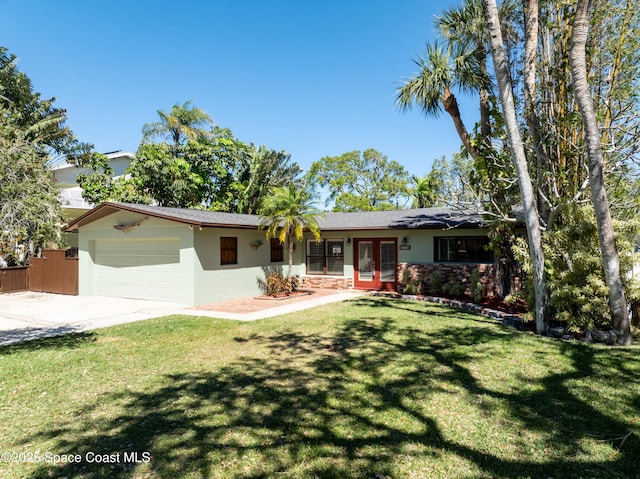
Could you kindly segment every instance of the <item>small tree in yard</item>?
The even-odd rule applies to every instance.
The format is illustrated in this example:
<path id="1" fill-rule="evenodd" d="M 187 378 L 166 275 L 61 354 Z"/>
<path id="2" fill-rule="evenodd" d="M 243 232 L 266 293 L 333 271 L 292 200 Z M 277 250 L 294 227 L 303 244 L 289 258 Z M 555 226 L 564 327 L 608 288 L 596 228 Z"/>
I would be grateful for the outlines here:
<path id="1" fill-rule="evenodd" d="M 30 252 L 34 246 L 43 245 L 49 242 L 57 243 L 61 241 L 62 214 L 56 195 L 56 190 L 46 165 L 47 156 L 40 153 L 37 140 L 33 140 L 34 131 L 44 123 L 39 121 L 33 128 L 22 128 L 13 121 L 15 113 L 0 106 L 0 179 L 0 254 L 0 262 L 4 265 L 22 265 L 27 264 Z"/>
<path id="2" fill-rule="evenodd" d="M 34 90 L 30 78 L 17 69 L 17 57 L 0 45 L 0 261 L 2 265 L 27 264 L 29 255 L 35 247 L 51 243 L 61 244 L 62 213 L 49 167 L 62 156 L 81 155 L 90 149 L 90 145 L 79 142 L 65 123 L 67 116 L 65 110 L 54 107 L 54 99 L 44 99 Z"/>
<path id="3" fill-rule="evenodd" d="M 292 275 L 293 261 L 294 241 L 302 241 L 304 237 L 304 231 L 307 229 L 312 233 L 316 240 L 320 240 L 320 230 L 317 219 L 317 211 L 311 207 L 311 194 L 305 189 L 292 184 L 287 187 L 275 187 L 271 194 L 266 198 L 260 211 L 262 217 L 260 221 L 260 229 L 266 229 L 267 238 L 278 238 L 281 244 L 288 243 L 288 276 Z"/>

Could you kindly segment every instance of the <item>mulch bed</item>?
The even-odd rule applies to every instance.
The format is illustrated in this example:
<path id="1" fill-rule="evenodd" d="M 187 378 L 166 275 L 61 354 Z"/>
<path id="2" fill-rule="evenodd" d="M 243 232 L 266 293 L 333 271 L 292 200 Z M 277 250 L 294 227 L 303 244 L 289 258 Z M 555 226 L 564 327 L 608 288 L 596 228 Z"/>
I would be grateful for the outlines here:
<path id="1" fill-rule="evenodd" d="M 521 316 L 528 311 L 528 306 L 525 300 L 519 299 L 517 301 L 507 303 L 500 297 L 485 298 L 479 303 L 474 302 L 473 298 L 469 295 L 455 296 L 444 296 L 438 296 L 439 302 L 457 304 L 461 303 L 474 305 L 481 309 L 499 311 L 506 314 L 516 316 Z M 406 295 L 391 291 L 378 291 L 373 295 L 400 298 Z M 432 300 L 435 298 L 427 295 L 416 295 L 416 299 L 428 299 Z"/>
<path id="2" fill-rule="evenodd" d="M 373 296 L 382 296 L 387 297 L 416 299 L 445 305 L 455 307 L 480 314 L 497 320 L 503 323 L 517 328 L 523 330 L 531 330 L 533 322 L 525 322 L 522 317 L 523 313 L 527 311 L 525 302 L 517 302 L 513 304 L 507 304 L 497 298 L 493 299 L 487 299 L 480 304 L 473 302 L 472 298 L 468 296 L 455 297 L 412 295 L 403 295 L 396 292 L 374 292 Z"/>
<path id="3" fill-rule="evenodd" d="M 509 314 L 518 315 L 526 313 L 528 310 L 528 306 L 525 300 L 519 299 L 513 303 L 506 303 L 502 298 L 496 297 L 491 298 L 486 298 L 481 301 L 480 305 L 486 308 L 502 311 Z M 469 302 L 473 302 L 469 296 L 468 298 L 463 298 L 463 300 Z"/>
<path id="4" fill-rule="evenodd" d="M 273 296 L 267 295 L 263 295 L 255 297 L 255 299 L 261 300 L 282 301 L 310 295 L 312 294 L 312 291 L 299 290 L 290 293 Z"/>

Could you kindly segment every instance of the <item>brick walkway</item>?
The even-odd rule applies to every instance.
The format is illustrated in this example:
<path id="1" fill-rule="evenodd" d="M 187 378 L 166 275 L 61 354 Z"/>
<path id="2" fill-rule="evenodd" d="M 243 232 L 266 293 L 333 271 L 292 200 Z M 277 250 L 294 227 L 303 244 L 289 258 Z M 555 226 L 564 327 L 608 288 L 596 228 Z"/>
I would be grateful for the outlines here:
<path id="1" fill-rule="evenodd" d="M 331 289 L 304 290 L 307 294 L 289 298 L 279 298 L 275 299 L 264 296 L 256 297 L 246 297 L 233 300 L 196 306 L 190 309 L 209 311 L 215 311 L 240 314 L 257 312 L 276 307 L 308 301 L 342 292 L 341 290 Z"/>

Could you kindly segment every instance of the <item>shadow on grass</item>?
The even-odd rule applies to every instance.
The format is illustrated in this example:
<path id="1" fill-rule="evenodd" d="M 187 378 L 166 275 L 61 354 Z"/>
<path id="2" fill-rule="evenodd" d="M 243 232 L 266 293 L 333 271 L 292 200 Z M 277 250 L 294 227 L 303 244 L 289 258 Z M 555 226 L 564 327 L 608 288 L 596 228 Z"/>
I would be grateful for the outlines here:
<path id="1" fill-rule="evenodd" d="M 78 332 L 74 329 L 66 327 L 58 328 L 32 328 L 28 330 L 2 331 L 2 340 L 6 341 L 7 345 L 0 344 L 0 355 L 6 355 L 13 354 L 18 352 L 44 349 L 66 349 L 78 347 L 86 343 L 96 341 L 95 333 L 91 332 Z"/>
<path id="2" fill-rule="evenodd" d="M 412 313 L 417 313 L 423 316 L 428 312 L 428 318 L 439 317 L 451 318 L 451 311 L 455 311 L 457 316 L 464 319 L 495 325 L 497 320 L 484 316 L 480 315 L 468 310 L 454 306 L 445 306 L 434 303 L 422 302 L 422 301 L 387 298 L 376 298 L 376 308 L 388 308 L 396 311 L 400 310 Z M 359 306 L 367 307 L 371 306 L 371 299 L 366 297 L 361 297 L 348 301 L 352 304 Z"/>
<path id="3" fill-rule="evenodd" d="M 619 379 L 604 377 L 621 370 L 624 379 L 639 383 L 638 358 L 582 344 L 558 343 L 557 352 L 571 358 L 571 368 L 529 379 L 532 387 L 519 390 L 485 386 L 473 371 L 474 363 L 495 353 L 488 345 L 509 341 L 498 329 L 453 327 L 427 329 L 371 312 L 372 301 L 363 300 L 352 305 L 363 310 L 360 318 L 342 321 L 337 330 L 326 334 L 266 333 L 236 340 L 247 344 L 247 356 L 212 371 L 166 375 L 158 378 L 159 386 L 142 391 L 119 390 L 102 398 L 103 402 L 117 406 L 117 416 L 101 417 L 102 402 L 58 428 L 47 432 L 45 439 L 57 441 L 58 454 L 114 453 L 151 452 L 151 461 L 142 464 L 126 463 L 121 455 L 119 464 L 76 464 L 42 465 L 32 476 L 38 478 L 222 477 L 233 478 L 303 477 L 308 478 L 362 478 L 397 477 L 397 462 L 403 458 L 420 461 L 447 456 L 462 463 L 471 463 L 478 471 L 454 477 L 638 477 L 640 442 L 636 429 L 622 444 L 621 434 L 635 429 L 630 418 L 605 414 L 577 395 L 571 383 L 591 374 L 620 387 Z M 482 446 L 459 440 L 429 408 L 430 400 L 444 388 L 455 390 L 455 394 L 480 403 L 485 397 L 504 408 L 510 421 L 522 430 L 540 434 L 547 442 L 540 450 L 559 449 L 562 455 L 517 455 L 512 460 Z M 597 432 L 621 450 L 611 460 L 589 460 L 583 443 Z M 380 314 L 394 305 L 386 299 L 376 307 Z M 638 397 L 630 397 L 628 407 L 638 406 Z M 399 309 L 413 308 L 398 302 Z M 417 475 L 428 478 L 427 470 Z"/>

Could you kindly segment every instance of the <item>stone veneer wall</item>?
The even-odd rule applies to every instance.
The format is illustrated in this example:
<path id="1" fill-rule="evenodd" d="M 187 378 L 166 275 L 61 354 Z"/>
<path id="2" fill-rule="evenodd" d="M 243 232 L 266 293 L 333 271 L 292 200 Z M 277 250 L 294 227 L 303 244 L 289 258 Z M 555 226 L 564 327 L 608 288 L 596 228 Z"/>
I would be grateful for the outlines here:
<path id="1" fill-rule="evenodd" d="M 404 270 L 409 269 L 410 279 L 422 281 L 424 285 L 424 294 L 431 294 L 431 279 L 435 273 L 439 274 L 442 284 L 449 282 L 452 277 L 459 283 L 465 286 L 465 294 L 471 294 L 468 287 L 470 276 L 476 268 L 481 272 L 480 279 L 484 286 L 484 296 L 489 297 L 494 296 L 496 291 L 495 284 L 495 268 L 493 264 L 469 264 L 447 263 L 430 264 L 398 263 L 396 270 L 396 289 L 399 293 L 404 291 Z M 322 289 L 353 289 L 353 278 L 341 276 L 309 275 L 302 275 L 301 280 L 301 288 Z"/>
<path id="2" fill-rule="evenodd" d="M 310 275 L 301 276 L 301 288 L 322 289 L 349 289 L 353 288 L 353 279 L 348 277 L 340 276 Z"/>
<path id="3" fill-rule="evenodd" d="M 490 297 L 494 296 L 496 291 L 495 284 L 495 268 L 493 264 L 469 264 L 449 263 L 427 264 L 417 264 L 399 263 L 396 270 L 397 292 L 403 292 L 405 286 L 404 281 L 405 270 L 408 269 L 411 280 L 423 281 L 424 289 L 423 293 L 428 294 L 432 294 L 431 285 L 431 280 L 434 274 L 439 274 L 441 279 L 441 285 L 449 282 L 451 278 L 455 278 L 455 281 L 465 287 L 465 294 L 470 294 L 469 285 L 469 279 L 474 270 L 478 269 L 480 273 L 480 280 L 484 286 L 484 297 Z"/>

